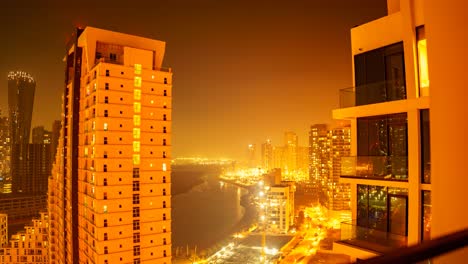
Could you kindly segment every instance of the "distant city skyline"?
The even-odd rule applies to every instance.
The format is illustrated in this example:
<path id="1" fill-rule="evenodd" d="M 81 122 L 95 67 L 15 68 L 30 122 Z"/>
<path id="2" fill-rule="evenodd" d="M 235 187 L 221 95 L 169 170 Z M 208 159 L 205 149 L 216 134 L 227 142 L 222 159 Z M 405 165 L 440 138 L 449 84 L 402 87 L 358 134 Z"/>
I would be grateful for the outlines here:
<path id="1" fill-rule="evenodd" d="M 245 147 L 251 142 L 261 142 L 270 138 L 275 145 L 283 141 L 282 131 L 291 130 L 297 133 L 300 145 L 306 145 L 308 127 L 314 123 L 326 123 L 331 121 L 331 110 L 339 106 L 339 89 L 352 86 L 351 61 L 349 29 L 355 26 L 386 15 L 386 0 L 326 1 L 294 1 L 286 5 L 281 1 L 269 1 L 268 5 L 259 1 L 157 1 L 136 6 L 126 1 L 118 0 L 110 2 L 104 1 L 90 5 L 76 5 L 66 6 L 60 3 L 48 3 L 46 8 L 44 4 L 30 3 L 26 6 L 16 3 L 5 3 L 0 25 L 2 34 L 8 41 L 0 42 L 0 108 L 6 113 L 6 102 L 7 72 L 19 69 L 30 73 L 37 81 L 32 127 L 43 125 L 50 131 L 53 120 L 60 119 L 64 78 L 63 73 L 63 61 L 64 47 L 76 25 L 94 26 L 155 39 L 165 39 L 168 45 L 163 66 L 177 69 L 174 79 L 174 157 L 187 156 L 223 157 L 239 159 L 245 157 Z"/>

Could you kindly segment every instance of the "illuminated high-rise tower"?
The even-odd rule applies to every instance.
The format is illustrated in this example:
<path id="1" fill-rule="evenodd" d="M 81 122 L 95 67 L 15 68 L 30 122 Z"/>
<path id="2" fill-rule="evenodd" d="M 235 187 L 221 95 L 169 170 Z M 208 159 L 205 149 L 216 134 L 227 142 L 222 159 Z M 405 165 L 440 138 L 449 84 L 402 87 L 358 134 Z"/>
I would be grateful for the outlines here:
<path id="1" fill-rule="evenodd" d="M 170 185 L 171 131 L 171 105 L 172 71 L 161 67 L 165 49 L 165 42 L 94 28 L 88 27 L 84 29 L 78 29 L 67 49 L 66 57 L 65 88 L 63 99 L 63 119 L 56 158 L 49 184 L 50 240 L 50 263 L 171 263 L 171 189 Z"/>
<path id="2" fill-rule="evenodd" d="M 20 71 L 17 71 L 8 73 L 8 99 L 9 113 L 10 131 L 11 153 L 11 162 L 12 188 L 14 193 L 21 193 L 28 192 L 28 175 L 26 166 L 27 150 L 30 136 L 32 113 L 36 82 L 30 74 Z"/>
<path id="3" fill-rule="evenodd" d="M 265 171 L 268 171 L 274 168 L 273 165 L 273 147 L 271 143 L 271 140 L 267 140 L 266 142 L 262 144 L 261 155 L 262 155 L 261 160 L 262 158 L 262 166 Z"/>
<path id="4" fill-rule="evenodd" d="M 287 131 L 286 133 L 285 131 L 285 140 L 284 144 L 285 148 L 285 173 L 287 174 L 296 170 L 297 166 L 297 156 L 298 138 L 296 133 L 291 131 Z"/>

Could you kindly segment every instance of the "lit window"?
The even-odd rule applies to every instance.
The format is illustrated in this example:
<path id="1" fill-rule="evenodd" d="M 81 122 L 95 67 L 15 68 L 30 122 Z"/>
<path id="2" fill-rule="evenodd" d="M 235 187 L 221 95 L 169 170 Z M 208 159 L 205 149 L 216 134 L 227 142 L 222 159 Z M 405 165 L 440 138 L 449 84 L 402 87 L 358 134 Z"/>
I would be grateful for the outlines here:
<path id="1" fill-rule="evenodd" d="M 93 121 L 92 126 L 92 130 L 94 131 L 96 127 L 96 125 L 95 121 Z"/>
<path id="2" fill-rule="evenodd" d="M 88 155 L 88 149 L 86 146 L 84 149 L 84 156 L 87 157 Z"/>
<path id="3" fill-rule="evenodd" d="M 134 65 L 135 73 L 136 74 L 141 74 L 142 70 L 142 65 L 140 64 L 136 64 Z"/>
<path id="4" fill-rule="evenodd" d="M 133 131 L 133 138 L 135 139 L 139 139 L 140 137 L 140 129 L 138 128 L 134 128 Z"/>
<path id="5" fill-rule="evenodd" d="M 152 79 L 156 78 L 154 77 L 156 76 L 152 75 Z"/>
<path id="6" fill-rule="evenodd" d="M 133 157 L 133 164 L 135 165 L 139 165 L 140 163 L 140 155 L 138 154 L 134 154 Z"/>
<path id="7" fill-rule="evenodd" d="M 134 112 L 136 113 L 140 113 L 141 111 L 141 104 L 139 102 L 135 102 L 134 105 Z"/>
<path id="8" fill-rule="evenodd" d="M 135 89 L 134 92 L 134 99 L 136 100 L 140 100 L 141 98 L 141 90 L 137 89 Z"/>
<path id="9" fill-rule="evenodd" d="M 427 53 L 427 47 L 425 34 L 425 30 L 424 26 L 417 28 L 417 47 L 418 55 L 419 77 L 419 82 L 421 90 L 421 96 L 427 96 L 428 94 L 428 90 L 422 88 L 428 88 L 429 86 L 428 66 Z"/>
<path id="10" fill-rule="evenodd" d="M 107 205 L 104 205 L 103 208 L 103 212 L 106 213 L 108 212 L 108 208 Z"/>
<path id="11" fill-rule="evenodd" d="M 140 126 L 141 122 L 141 116 L 139 115 L 134 115 L 134 126 Z"/>
<path id="12" fill-rule="evenodd" d="M 108 129 L 108 124 L 106 123 L 104 123 L 104 131 L 107 131 Z"/>
<path id="13" fill-rule="evenodd" d="M 163 171 L 167 171 L 167 167 L 166 163 L 163 163 L 162 165 L 162 169 Z"/>
<path id="14" fill-rule="evenodd" d="M 134 141 L 133 144 L 133 151 L 136 152 L 140 152 L 140 142 L 138 141 Z"/>
<path id="15" fill-rule="evenodd" d="M 138 76 L 135 76 L 134 81 L 134 86 L 137 87 L 141 87 L 142 82 L 142 78 Z"/>

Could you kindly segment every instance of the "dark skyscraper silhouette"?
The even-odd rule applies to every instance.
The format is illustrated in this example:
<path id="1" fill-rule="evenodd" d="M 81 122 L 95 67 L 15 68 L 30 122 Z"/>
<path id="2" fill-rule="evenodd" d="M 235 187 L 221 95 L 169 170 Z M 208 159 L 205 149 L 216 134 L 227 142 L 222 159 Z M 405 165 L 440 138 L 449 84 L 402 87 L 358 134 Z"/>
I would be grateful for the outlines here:
<path id="1" fill-rule="evenodd" d="M 33 105 L 36 84 L 35 81 L 30 74 L 20 71 L 8 73 L 8 97 L 9 115 L 10 127 L 11 149 L 11 158 L 12 188 L 14 193 L 21 193 L 25 192 L 24 188 L 28 183 L 25 161 L 26 163 L 27 150 L 29 141 L 31 124 Z"/>

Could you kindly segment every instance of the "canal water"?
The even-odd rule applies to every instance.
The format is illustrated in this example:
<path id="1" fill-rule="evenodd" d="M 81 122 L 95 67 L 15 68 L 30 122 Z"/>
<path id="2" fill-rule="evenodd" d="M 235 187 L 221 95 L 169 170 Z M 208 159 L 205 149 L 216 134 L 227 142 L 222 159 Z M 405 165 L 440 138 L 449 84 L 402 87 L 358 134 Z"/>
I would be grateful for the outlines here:
<path id="1" fill-rule="evenodd" d="M 213 172 L 207 172 L 202 176 L 203 182 L 195 186 L 186 192 L 178 194 L 172 196 L 172 214 L 173 248 L 182 247 L 185 251 L 187 246 L 192 249 L 196 246 L 198 252 L 212 247 L 219 243 L 234 233 L 239 231 L 249 225 L 253 221 L 254 215 L 252 208 L 248 208 L 248 214 L 245 214 L 246 210 L 241 204 L 242 196 L 248 194 L 247 190 L 231 184 L 220 182 L 218 179 L 218 174 Z M 177 181 L 183 178 L 178 179 L 177 171 L 173 172 L 172 182 L 177 185 Z"/>

